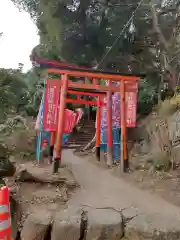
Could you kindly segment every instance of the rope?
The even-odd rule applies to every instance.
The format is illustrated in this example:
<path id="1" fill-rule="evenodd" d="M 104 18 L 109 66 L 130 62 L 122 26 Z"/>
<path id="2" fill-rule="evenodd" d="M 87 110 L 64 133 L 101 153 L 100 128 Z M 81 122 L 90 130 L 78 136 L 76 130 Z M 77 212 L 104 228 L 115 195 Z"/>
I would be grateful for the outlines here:
<path id="1" fill-rule="evenodd" d="M 117 43 L 128 26 L 134 17 L 137 11 L 143 2 L 145 0 L 140 0 L 137 7 L 136 8 L 133 12 L 131 16 L 124 26 L 120 33 L 116 38 L 112 45 L 104 55 L 101 60 L 96 67 L 96 69 L 100 67 L 100 66 L 105 60 L 114 47 Z"/>

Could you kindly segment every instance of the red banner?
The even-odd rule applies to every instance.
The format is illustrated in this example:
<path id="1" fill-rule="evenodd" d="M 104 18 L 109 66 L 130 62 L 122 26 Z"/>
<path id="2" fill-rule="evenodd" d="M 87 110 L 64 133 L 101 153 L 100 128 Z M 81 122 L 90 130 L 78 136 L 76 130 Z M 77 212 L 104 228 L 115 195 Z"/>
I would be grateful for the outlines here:
<path id="1" fill-rule="evenodd" d="M 76 113 L 75 113 L 72 111 L 68 109 L 65 109 L 65 113 L 64 115 L 65 121 L 64 130 L 63 128 L 63 133 L 67 134 L 71 133 L 75 125 L 77 116 Z"/>
<path id="2" fill-rule="evenodd" d="M 61 86 L 60 81 L 54 80 L 47 80 L 45 95 L 44 100 L 44 112 L 43 129 L 46 131 L 50 132 L 57 131 L 58 126 L 58 118 L 59 106 L 60 92 L 60 88 Z M 76 123 L 77 118 L 77 114 L 70 110 L 66 109 L 65 109 L 64 113 L 64 117 L 65 121 L 64 122 L 64 126 L 63 133 L 69 134 L 68 133 L 72 132 L 73 129 Z"/>
<path id="3" fill-rule="evenodd" d="M 136 127 L 136 118 L 137 104 L 137 100 L 138 84 L 136 83 L 126 83 L 125 99 L 125 103 L 126 121 L 126 126 L 130 128 L 135 127 Z"/>
<path id="4" fill-rule="evenodd" d="M 53 131 L 57 131 L 58 110 L 58 109 L 60 93 L 60 88 L 57 80 L 47 80 L 46 89 L 44 99 L 44 112 L 43 125 L 43 129 L 46 131 L 52 132 Z"/>

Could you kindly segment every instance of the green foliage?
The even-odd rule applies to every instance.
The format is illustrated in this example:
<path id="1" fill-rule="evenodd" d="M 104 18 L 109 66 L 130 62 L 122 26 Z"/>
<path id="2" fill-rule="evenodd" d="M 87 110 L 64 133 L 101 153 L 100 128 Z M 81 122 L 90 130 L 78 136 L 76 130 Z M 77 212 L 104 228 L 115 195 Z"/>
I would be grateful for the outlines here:
<path id="1" fill-rule="evenodd" d="M 139 0 L 129 0 L 125 1 L 119 0 L 100 0 L 102 1 L 86 0 L 11 0 L 21 9 L 23 9 L 29 13 L 39 29 L 40 41 L 40 45 L 34 48 L 33 53 L 36 52 L 39 56 L 57 60 L 61 59 L 70 63 L 74 63 L 90 67 L 94 66 L 101 61 L 104 54 L 112 45 L 117 38 L 134 11 L 137 7 Z M 146 80 L 140 83 L 138 111 L 144 114 L 148 114 L 157 102 L 158 96 L 158 89 L 161 77 L 166 81 L 171 89 L 174 89 L 179 71 L 179 37 L 180 33 L 179 28 L 179 11 L 180 1 L 172 0 L 170 5 L 168 1 L 164 2 L 163 0 L 158 1 L 152 6 L 151 0 L 144 0 L 124 32 L 113 47 L 111 52 L 105 59 L 100 68 L 108 70 L 112 70 L 125 73 L 136 73 L 143 72 L 147 73 Z M 39 102 L 38 94 L 32 99 L 28 105 L 28 113 L 33 115 L 33 111 Z M 37 86 L 33 88 L 38 93 L 42 90 Z"/>
<path id="2" fill-rule="evenodd" d="M 29 116 L 37 116 L 38 110 L 39 110 L 39 106 L 41 101 L 42 94 L 44 87 L 42 83 L 41 85 L 40 78 L 36 73 L 36 69 L 33 68 L 33 69 L 26 73 L 24 77 L 26 82 L 27 82 L 27 91 L 28 101 L 27 105 L 23 107 L 24 112 Z"/>
<path id="3" fill-rule="evenodd" d="M 157 90 L 157 86 L 156 86 L 150 83 L 152 82 L 147 81 L 147 79 L 143 79 L 140 81 L 139 88 L 138 106 L 138 112 L 145 115 L 151 112 L 152 108 L 154 107 L 157 102 L 158 93 Z"/>
<path id="4" fill-rule="evenodd" d="M 45 0 L 12 0 L 19 8 L 24 9 L 29 12 L 38 27 L 41 38 L 41 50 L 54 58 L 61 59 L 66 59 L 67 61 L 89 66 L 96 64 L 101 58 L 103 54 L 116 38 L 125 23 L 128 19 L 134 9 L 132 6 L 120 7 L 112 7 L 121 2 L 120 0 L 111 1 L 111 0 L 98 1 L 86 0 L 68 0 L 53 0 L 49 1 Z M 135 0 L 134 5 L 139 1 Z"/>
<path id="5" fill-rule="evenodd" d="M 0 112 L 0 119 L 4 119 L 8 114 L 19 111 L 20 107 L 26 104 L 27 104 L 27 94 L 26 90 L 27 86 L 20 72 L 16 70 L 8 69 L 0 69 L 0 107 L 1 105 Z"/>
<path id="6" fill-rule="evenodd" d="M 35 69 L 33 69 L 25 74 L 21 72 L 21 68 L 20 68 L 16 70 L 8 69 L 0 69 L 0 123 L 4 121 L 9 115 L 23 113 L 30 116 L 36 116 L 39 108 L 39 106 L 41 99 L 43 87 L 39 82 L 39 77 L 36 72 Z"/>
<path id="7" fill-rule="evenodd" d="M 21 70 L 21 66 L 20 64 L 19 69 L 15 70 L 9 69 L 0 69 L 0 132 L 0 142 L 3 142 L 7 144 L 8 148 L 12 154 L 18 154 L 18 159 L 22 155 L 27 151 L 29 155 L 30 154 L 34 153 L 34 141 L 35 137 L 34 129 L 29 129 L 26 119 L 21 116 L 23 112 L 27 118 L 27 115 L 32 115 L 36 116 L 39 108 L 39 103 L 41 95 L 41 88 L 38 83 L 39 78 L 33 68 L 30 72 L 24 74 Z M 29 110 L 30 106 L 32 109 L 31 113 Z M 28 142 L 31 138 L 32 142 Z M 30 139 L 31 134 L 32 136 Z"/>

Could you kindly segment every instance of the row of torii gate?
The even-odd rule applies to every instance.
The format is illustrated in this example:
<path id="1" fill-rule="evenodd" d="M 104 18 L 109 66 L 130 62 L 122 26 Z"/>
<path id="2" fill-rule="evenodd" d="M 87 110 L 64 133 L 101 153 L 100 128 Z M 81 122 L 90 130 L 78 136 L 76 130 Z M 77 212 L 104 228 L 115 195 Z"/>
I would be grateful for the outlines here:
<path id="1" fill-rule="evenodd" d="M 96 121 L 96 156 L 99 161 L 100 159 L 101 129 L 101 109 L 104 105 L 103 99 L 106 95 L 107 102 L 106 104 L 107 112 L 107 162 L 113 162 L 113 148 L 112 125 L 112 94 L 118 92 L 120 95 L 120 110 L 121 116 L 119 125 L 121 129 L 120 151 L 121 153 L 121 171 L 124 172 L 129 168 L 127 148 L 126 123 L 126 118 L 125 93 L 129 91 L 136 91 L 137 93 L 137 88 L 134 88 L 134 83 L 138 84 L 141 76 L 125 75 L 121 75 L 116 72 L 104 72 L 97 70 L 93 70 L 85 68 L 80 67 L 75 65 L 71 65 L 64 63 L 42 59 L 36 57 L 33 61 L 40 65 L 41 68 L 46 68 L 50 76 L 52 74 L 60 77 L 57 79 L 53 79 L 53 81 L 56 81 L 56 85 L 59 90 L 60 98 L 60 103 L 58 113 L 57 122 L 57 126 L 56 139 L 54 144 L 51 148 L 51 153 L 53 151 L 53 172 L 56 173 L 61 163 L 62 143 L 63 129 L 65 120 L 64 118 L 66 103 L 74 103 L 97 106 Z M 88 83 L 85 82 L 73 81 L 69 79 L 72 77 L 84 79 L 89 79 Z M 93 100 L 93 101 L 81 99 L 83 95 L 84 96 L 89 96 L 96 97 L 97 100 Z M 72 94 L 76 96 L 76 99 L 68 98 L 68 94 Z M 100 80 L 106 80 L 107 85 L 103 85 Z M 114 82 L 119 84 L 113 85 Z"/>

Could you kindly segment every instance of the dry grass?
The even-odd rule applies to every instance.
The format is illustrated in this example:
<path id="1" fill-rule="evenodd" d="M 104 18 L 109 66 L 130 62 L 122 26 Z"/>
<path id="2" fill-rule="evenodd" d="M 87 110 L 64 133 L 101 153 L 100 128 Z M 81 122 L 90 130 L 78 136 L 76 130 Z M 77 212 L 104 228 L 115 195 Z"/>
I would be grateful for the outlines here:
<path id="1" fill-rule="evenodd" d="M 30 122 L 27 122 L 26 128 L 22 127 L 16 128 L 11 131 L 11 133 L 4 137 L 4 142 L 8 147 L 8 148 L 12 155 L 16 157 L 17 158 L 32 158 L 35 153 L 35 149 L 36 133 L 34 129 L 34 125 L 30 123 L 33 121 Z"/>
<path id="2" fill-rule="evenodd" d="M 161 117 L 166 117 L 170 116 L 176 112 L 180 107 L 180 95 L 177 95 L 172 98 L 164 100 L 158 108 L 157 111 L 158 111 L 158 115 Z"/>
<path id="3" fill-rule="evenodd" d="M 152 160 L 154 168 L 159 170 L 161 169 L 165 170 L 169 169 L 170 165 L 173 169 L 175 160 L 174 157 L 172 142 L 170 139 L 168 124 L 166 120 L 167 119 L 159 118 L 161 117 L 156 117 L 147 127 L 147 131 L 148 131 L 151 142 L 153 146 L 153 148 L 155 148 L 159 151 L 155 151 L 157 152 L 154 156 Z"/>
<path id="4" fill-rule="evenodd" d="M 164 152 L 159 152 L 155 153 L 152 157 L 152 161 L 153 169 L 155 170 L 162 171 L 160 170 L 167 171 L 168 171 L 171 165 L 170 159 L 168 155 Z"/>

